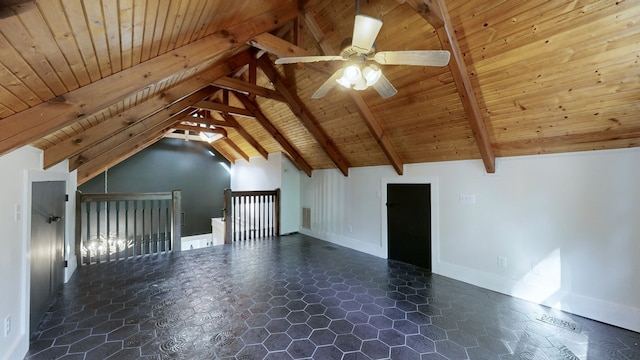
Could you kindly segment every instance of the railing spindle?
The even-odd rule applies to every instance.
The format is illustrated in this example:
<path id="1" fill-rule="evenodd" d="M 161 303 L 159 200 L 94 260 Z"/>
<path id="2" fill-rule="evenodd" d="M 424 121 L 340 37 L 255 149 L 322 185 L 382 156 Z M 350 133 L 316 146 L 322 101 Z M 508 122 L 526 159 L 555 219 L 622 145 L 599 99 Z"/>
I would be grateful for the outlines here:
<path id="1" fill-rule="evenodd" d="M 102 254 L 101 248 L 100 227 L 100 219 L 101 205 L 101 201 L 96 204 L 96 224 L 97 250 L 97 263 L 100 263 L 101 258 Z"/>
<path id="2" fill-rule="evenodd" d="M 86 250 L 86 264 L 90 264 L 91 252 L 90 228 L 90 207 L 91 203 L 86 203 L 85 205 L 86 219 L 86 233 L 84 247 Z"/>
<path id="3" fill-rule="evenodd" d="M 149 213 L 149 253 L 152 254 L 156 252 L 154 241 L 154 236 L 153 232 L 154 228 L 153 217 L 153 204 L 153 200 L 150 200 L 149 203 L 150 204 Z"/>
<path id="4" fill-rule="evenodd" d="M 124 254 L 125 259 L 127 259 L 129 255 L 129 205 L 129 201 L 125 201 L 125 234 L 124 238 L 125 244 L 125 256 Z"/>
<path id="5" fill-rule="evenodd" d="M 105 236 L 106 248 L 106 261 L 110 261 L 110 254 L 111 252 L 110 245 L 110 203 L 111 202 L 107 201 L 105 203 L 105 222 L 106 232 Z"/>
<path id="6" fill-rule="evenodd" d="M 134 199 L 133 203 L 134 211 L 134 215 L 133 219 L 134 223 L 134 231 L 133 235 L 134 237 L 134 241 L 133 256 L 137 256 L 140 255 L 138 236 L 138 208 L 137 210 L 138 201 Z"/>

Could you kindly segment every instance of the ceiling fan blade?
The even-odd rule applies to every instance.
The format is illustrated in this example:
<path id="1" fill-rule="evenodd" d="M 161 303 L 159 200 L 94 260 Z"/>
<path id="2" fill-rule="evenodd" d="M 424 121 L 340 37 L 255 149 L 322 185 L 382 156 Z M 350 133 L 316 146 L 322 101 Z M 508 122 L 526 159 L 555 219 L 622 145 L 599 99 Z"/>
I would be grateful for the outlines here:
<path id="1" fill-rule="evenodd" d="M 444 66 L 448 64 L 450 57 L 449 51 L 443 50 L 416 50 L 414 51 L 385 51 L 377 52 L 374 57 L 374 60 L 380 64 L 399 65 L 437 66 Z"/>
<path id="2" fill-rule="evenodd" d="M 383 73 L 380 78 L 373 86 L 373 87 L 379 94 L 383 99 L 389 98 L 397 93 L 397 90 L 386 77 L 385 77 Z"/>
<path id="3" fill-rule="evenodd" d="M 318 99 L 324 97 L 334 86 L 338 84 L 336 80 L 342 76 L 343 74 L 343 69 L 339 69 L 317 89 L 311 97 L 313 99 Z"/>
<path id="4" fill-rule="evenodd" d="M 354 28 L 352 40 L 352 46 L 357 51 L 364 54 L 369 54 L 382 25 L 382 21 L 378 19 L 366 15 L 358 14 L 355 18 Z"/>
<path id="5" fill-rule="evenodd" d="M 339 60 L 344 61 L 345 59 L 341 56 L 301 56 L 297 57 L 285 57 L 279 58 L 275 60 L 275 64 L 283 64 L 302 63 L 306 63 L 326 61 L 334 61 Z"/>

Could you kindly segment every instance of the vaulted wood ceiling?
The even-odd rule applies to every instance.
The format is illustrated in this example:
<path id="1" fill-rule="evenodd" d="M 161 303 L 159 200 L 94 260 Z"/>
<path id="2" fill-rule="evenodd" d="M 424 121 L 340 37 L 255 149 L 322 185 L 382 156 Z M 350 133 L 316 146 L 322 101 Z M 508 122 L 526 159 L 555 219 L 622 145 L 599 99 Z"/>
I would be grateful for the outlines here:
<path id="1" fill-rule="evenodd" d="M 204 130 L 223 136 L 211 145 L 230 161 L 281 151 L 307 174 L 315 169 L 336 168 L 346 175 L 350 167 L 390 165 L 401 175 L 404 164 L 481 158 L 486 171 L 494 172 L 496 157 L 633 147 L 640 144 L 640 1 L 516 0 L 360 0 L 360 12 L 384 20 L 376 44 L 377 50 L 448 50 L 453 54 L 448 67 L 382 66 L 383 72 L 399 92 L 384 100 L 373 90 L 357 91 L 335 87 L 323 99 L 311 100 L 311 95 L 340 64 L 274 65 L 273 61 L 281 56 L 338 54 L 341 43 L 352 35 L 356 1 L 282 0 L 265 1 L 243 0 L 32 0 L 1 1 L 0 18 L 0 155 L 29 144 L 44 150 L 45 168 L 69 158 L 70 170 L 77 169 L 80 184 L 175 131 L 196 134 Z"/>

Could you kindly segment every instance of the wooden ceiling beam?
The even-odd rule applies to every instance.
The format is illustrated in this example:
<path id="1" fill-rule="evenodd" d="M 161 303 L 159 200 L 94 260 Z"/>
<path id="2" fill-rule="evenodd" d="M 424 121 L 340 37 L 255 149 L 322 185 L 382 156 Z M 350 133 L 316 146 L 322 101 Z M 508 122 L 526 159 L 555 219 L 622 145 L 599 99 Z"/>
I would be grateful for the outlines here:
<path id="1" fill-rule="evenodd" d="M 205 118 L 207 117 L 203 118 L 195 118 L 185 121 L 188 122 L 198 123 L 202 124 L 216 127 L 229 128 L 234 128 L 234 125 L 225 121 L 211 118 Z"/>
<path id="2" fill-rule="evenodd" d="M 69 159 L 69 171 L 75 170 L 96 158 L 102 157 L 121 143 L 137 138 L 142 134 L 144 134 L 147 129 L 156 127 L 159 124 L 163 124 L 166 119 L 170 118 L 176 114 L 184 112 L 189 114 L 194 110 L 189 107 L 211 94 L 212 89 L 208 87 L 198 91 L 166 108 L 146 118 L 107 138 L 80 152 Z"/>
<path id="3" fill-rule="evenodd" d="M 360 94 L 356 91 L 349 91 L 348 93 L 356 105 L 360 114 L 371 134 L 378 144 L 395 170 L 398 175 L 402 175 L 404 170 L 402 160 L 385 132 L 380 122 L 373 113 L 368 105 Z M 326 41 L 324 41 L 324 35 L 319 26 L 311 14 L 305 14 L 305 22 L 313 36 L 320 45 L 325 55 L 335 55 L 339 53 Z"/>
<path id="4" fill-rule="evenodd" d="M 226 62 L 217 65 L 208 70 L 194 76 L 142 103 L 127 110 L 61 142 L 44 151 L 44 169 L 48 168 L 63 160 L 71 157 L 99 142 L 155 113 L 164 109 L 179 101 L 187 95 L 206 87 L 214 80 L 232 72 L 250 60 L 249 52 L 243 52 Z"/>
<path id="5" fill-rule="evenodd" d="M 232 49 L 242 46 L 253 36 L 274 30 L 297 17 L 297 2 L 293 1 L 222 30 L 211 35 L 104 78 L 60 96 L 49 102 L 45 102 L 0 120 L 0 156 L 34 141 L 90 115 L 110 106 L 145 88 L 159 84 L 178 73 L 188 73 L 213 61 L 220 55 Z"/>
<path id="6" fill-rule="evenodd" d="M 449 64 L 450 69 L 460 96 L 462 104 L 469 122 L 487 173 L 495 173 L 495 155 L 476 95 L 464 60 L 464 55 L 460 47 L 449 13 L 443 0 L 397 0 L 402 3 L 406 3 L 411 7 L 434 27 L 444 50 L 450 51 L 452 55 Z"/>
<path id="7" fill-rule="evenodd" d="M 258 66 L 266 76 L 270 79 L 277 91 L 284 95 L 287 100 L 287 104 L 291 110 L 306 128 L 307 128 L 344 176 L 348 176 L 348 170 L 350 166 L 349 162 L 341 153 L 333 141 L 324 131 L 320 126 L 315 118 L 294 92 L 290 90 L 273 65 L 267 57 L 263 57 L 258 60 Z"/>
<path id="8" fill-rule="evenodd" d="M 246 161 L 249 162 L 250 160 L 249 156 L 234 142 L 227 138 L 224 139 L 220 141 L 225 141 L 226 145 L 230 147 L 239 155 Z"/>
<path id="9" fill-rule="evenodd" d="M 234 115 L 246 117 L 253 118 L 255 117 L 253 113 L 247 109 L 239 108 L 211 101 L 203 100 L 193 105 L 193 107 L 206 110 L 213 111 L 221 113 L 226 113 Z"/>
<path id="10" fill-rule="evenodd" d="M 77 170 L 77 185 L 80 185 L 119 163 L 141 151 L 164 137 L 167 133 L 172 131 L 172 128 L 175 123 L 188 119 L 190 116 L 188 110 L 185 111 L 165 119 L 131 138 L 124 141 L 120 141 L 116 146 L 81 165 Z"/>
<path id="11" fill-rule="evenodd" d="M 306 50 L 269 33 L 264 33 L 255 36 L 250 39 L 248 43 L 252 46 L 280 57 L 304 56 L 313 55 Z M 322 63 L 305 63 L 304 66 L 305 66 L 328 75 L 334 74 L 332 73 L 338 68 L 328 62 Z"/>
<path id="12" fill-rule="evenodd" d="M 222 77 L 212 82 L 212 85 L 220 88 L 238 92 L 248 95 L 258 96 L 283 102 L 287 101 L 279 92 L 266 88 L 236 78 L 226 77 Z M 252 67 L 255 73 L 255 68 L 250 65 L 249 69 L 250 75 Z"/>
<path id="13" fill-rule="evenodd" d="M 241 137 L 245 139 L 264 159 L 268 159 L 268 152 L 260 144 L 260 143 L 253 138 L 237 121 L 232 115 L 223 113 L 222 115 L 226 122 L 232 125 L 233 128 L 239 133 Z"/>
<path id="14" fill-rule="evenodd" d="M 335 55 L 336 53 L 332 46 L 326 38 L 321 28 L 315 19 L 314 20 L 313 14 L 308 12 L 304 16 L 305 24 L 320 47 L 325 55 Z"/>
<path id="15" fill-rule="evenodd" d="M 257 120 L 261 125 L 280 145 L 290 156 L 290 158 L 296 166 L 307 174 L 307 176 L 311 177 L 312 169 L 308 163 L 289 141 L 282 135 L 261 111 L 257 103 L 246 96 L 241 94 L 236 94 L 236 97 L 242 102 L 244 106 L 255 114 Z"/>
<path id="16" fill-rule="evenodd" d="M 174 125 L 174 129 L 177 130 L 188 131 L 196 133 L 205 132 L 219 134 L 223 135 L 225 137 L 227 136 L 227 132 L 225 129 L 221 128 L 207 128 L 198 126 L 183 124 L 185 123 L 181 123 Z"/>
<path id="17" fill-rule="evenodd" d="M 221 147 L 219 142 L 216 141 L 209 144 L 212 147 L 228 161 L 232 164 L 235 164 L 235 157 L 231 156 L 228 152 Z"/>

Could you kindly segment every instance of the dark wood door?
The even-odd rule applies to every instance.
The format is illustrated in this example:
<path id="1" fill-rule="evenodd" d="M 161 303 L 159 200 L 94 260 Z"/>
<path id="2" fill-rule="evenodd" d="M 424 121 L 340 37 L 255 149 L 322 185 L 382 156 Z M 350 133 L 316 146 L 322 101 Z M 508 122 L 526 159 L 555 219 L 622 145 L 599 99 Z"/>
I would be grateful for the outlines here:
<path id="1" fill-rule="evenodd" d="M 31 281 L 30 286 L 31 290 L 30 303 L 30 333 L 34 332 L 48 309 L 55 300 L 56 293 L 64 281 L 64 222 L 63 218 L 65 207 L 65 192 L 66 186 L 64 181 L 51 181 L 47 182 L 33 182 L 32 187 L 31 234 Z"/>
<path id="2" fill-rule="evenodd" d="M 387 184 L 388 258 L 405 262 L 427 269 L 431 271 L 431 215 L 430 184 Z"/>

